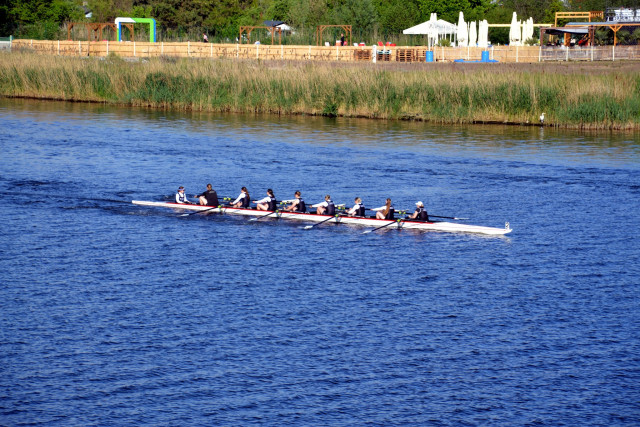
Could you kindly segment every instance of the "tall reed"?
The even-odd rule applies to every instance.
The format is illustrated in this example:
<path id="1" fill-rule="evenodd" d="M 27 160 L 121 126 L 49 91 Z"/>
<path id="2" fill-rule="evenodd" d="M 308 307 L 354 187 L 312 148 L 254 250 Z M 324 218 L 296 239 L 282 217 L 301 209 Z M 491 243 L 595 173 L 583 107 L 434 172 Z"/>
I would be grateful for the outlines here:
<path id="1" fill-rule="evenodd" d="M 26 53 L 1 53 L 0 58 L 0 95 L 82 101 L 94 101 L 157 108 L 190 110 L 290 114 L 338 115 L 390 119 L 424 120 L 442 123 L 497 122 L 518 123 L 537 123 L 540 113 L 546 112 L 546 123 L 564 127 L 602 129 L 640 129 L 640 75 L 615 68 L 574 74 L 536 64 L 524 68 L 505 65 L 476 67 L 441 64 L 391 65 L 240 61 L 225 59 L 205 60 L 161 58 L 132 62 L 113 56 L 104 59 L 49 56 Z"/>

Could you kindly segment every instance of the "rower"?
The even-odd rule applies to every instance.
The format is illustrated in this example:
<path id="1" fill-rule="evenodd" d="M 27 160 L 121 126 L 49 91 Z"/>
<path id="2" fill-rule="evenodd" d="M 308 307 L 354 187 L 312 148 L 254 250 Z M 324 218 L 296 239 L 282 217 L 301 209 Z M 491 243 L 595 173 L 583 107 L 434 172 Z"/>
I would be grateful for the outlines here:
<path id="1" fill-rule="evenodd" d="M 424 203 L 420 201 L 416 203 L 417 207 L 415 211 L 409 218 L 412 219 L 416 219 L 420 221 L 423 221 L 428 222 L 429 220 L 428 212 L 424 209 Z"/>
<path id="2" fill-rule="evenodd" d="M 365 216 L 365 211 L 366 209 L 360 197 L 356 197 L 354 206 L 346 213 L 350 216 L 354 216 L 363 217 Z"/>
<path id="3" fill-rule="evenodd" d="M 332 216 L 335 215 L 335 206 L 332 200 L 331 199 L 330 195 L 326 195 L 325 197 L 325 201 L 313 206 L 317 208 L 317 209 L 316 213 L 320 215 L 328 215 Z"/>
<path id="4" fill-rule="evenodd" d="M 250 209 L 250 203 L 251 201 L 249 193 L 246 187 L 242 187 L 240 195 L 231 203 L 231 206 L 235 208 L 239 208 Z"/>
<path id="5" fill-rule="evenodd" d="M 176 203 L 181 204 L 193 204 L 193 203 L 189 201 L 185 193 L 185 190 L 183 186 L 180 186 L 176 195 Z"/>
<path id="6" fill-rule="evenodd" d="M 304 201 L 301 196 L 301 192 L 300 191 L 296 191 L 294 195 L 295 195 L 295 200 L 289 206 L 285 208 L 285 210 L 295 212 L 305 213 L 306 211 L 306 205 Z"/>
<path id="7" fill-rule="evenodd" d="M 257 203 L 257 210 L 263 210 L 276 211 L 277 207 L 277 201 L 275 197 L 272 189 L 267 189 L 267 197 L 253 203 Z"/>
<path id="8" fill-rule="evenodd" d="M 391 199 L 387 197 L 385 206 L 379 208 L 373 209 L 377 211 L 376 214 L 376 218 L 379 219 L 393 220 L 394 218 L 394 212 L 395 212 L 394 208 L 391 203 Z"/>
<path id="9" fill-rule="evenodd" d="M 212 189 L 212 184 L 208 183 L 206 187 L 208 189 L 201 194 L 194 196 L 199 199 L 200 205 L 215 206 L 219 206 L 219 202 L 218 197 L 216 191 Z"/>

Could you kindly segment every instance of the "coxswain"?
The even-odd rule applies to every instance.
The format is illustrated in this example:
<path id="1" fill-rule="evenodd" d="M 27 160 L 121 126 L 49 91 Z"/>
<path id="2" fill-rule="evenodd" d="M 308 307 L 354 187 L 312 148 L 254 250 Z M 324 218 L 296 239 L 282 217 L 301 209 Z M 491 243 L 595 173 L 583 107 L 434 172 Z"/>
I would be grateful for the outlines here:
<path id="1" fill-rule="evenodd" d="M 325 201 L 322 202 L 316 205 L 313 206 L 317 208 L 317 209 L 316 213 L 320 215 L 328 215 L 332 216 L 335 215 L 335 206 L 332 200 L 331 199 L 330 195 L 326 195 L 325 197 Z"/>
<path id="2" fill-rule="evenodd" d="M 199 199 L 200 205 L 215 206 L 219 206 L 219 202 L 218 197 L 216 191 L 212 189 L 212 184 L 208 183 L 206 186 L 207 190 L 201 194 L 194 196 Z"/>
<path id="3" fill-rule="evenodd" d="M 294 195 L 295 195 L 295 200 L 289 206 L 285 208 L 285 210 L 295 212 L 305 213 L 306 211 L 306 205 L 304 201 L 301 196 L 301 192 L 300 191 L 296 191 Z"/>
<path id="4" fill-rule="evenodd" d="M 394 208 L 391 203 L 391 199 L 387 197 L 385 206 L 375 209 L 376 210 L 377 210 L 376 214 L 376 218 L 379 219 L 393 220 L 394 218 L 394 212 L 395 212 Z"/>
<path id="5" fill-rule="evenodd" d="M 356 197 L 354 206 L 346 213 L 350 216 L 354 216 L 363 217 L 365 216 L 365 206 L 362 202 L 361 198 L 360 197 Z"/>
<path id="6" fill-rule="evenodd" d="M 267 197 L 253 203 L 257 203 L 257 210 L 262 210 L 277 211 L 277 201 L 275 197 L 272 189 L 267 189 Z"/>
<path id="7" fill-rule="evenodd" d="M 249 209 L 250 207 L 250 203 L 251 201 L 249 193 L 246 187 L 242 187 L 240 195 L 231 203 L 231 206 L 235 208 L 242 208 Z"/>
<path id="8" fill-rule="evenodd" d="M 424 208 L 424 203 L 420 201 L 416 203 L 417 207 L 415 211 L 409 218 L 412 219 L 416 219 L 420 221 L 424 221 L 428 222 L 429 221 L 429 217 L 427 212 Z"/>
<path id="9" fill-rule="evenodd" d="M 176 203 L 181 204 L 193 204 L 193 203 L 189 201 L 185 193 L 185 190 L 183 186 L 180 186 L 176 195 Z"/>

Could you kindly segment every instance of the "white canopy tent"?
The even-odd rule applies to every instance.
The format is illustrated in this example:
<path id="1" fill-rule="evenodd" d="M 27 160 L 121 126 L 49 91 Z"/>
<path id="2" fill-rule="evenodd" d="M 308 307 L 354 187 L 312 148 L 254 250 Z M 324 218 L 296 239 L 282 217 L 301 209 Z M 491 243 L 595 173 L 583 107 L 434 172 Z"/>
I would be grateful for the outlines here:
<path id="1" fill-rule="evenodd" d="M 456 25 L 448 22 L 441 19 L 437 19 L 437 15 L 433 13 L 430 20 L 422 23 L 410 28 L 403 30 L 403 34 L 414 35 L 427 35 L 429 38 L 429 42 L 435 44 L 441 39 L 445 39 L 448 38 L 451 42 L 456 33 Z"/>

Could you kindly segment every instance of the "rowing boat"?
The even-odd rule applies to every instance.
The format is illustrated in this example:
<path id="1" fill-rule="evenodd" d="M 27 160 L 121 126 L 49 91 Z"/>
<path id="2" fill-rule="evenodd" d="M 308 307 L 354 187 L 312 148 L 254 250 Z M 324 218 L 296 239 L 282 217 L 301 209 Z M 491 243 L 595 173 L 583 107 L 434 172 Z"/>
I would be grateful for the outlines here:
<path id="1" fill-rule="evenodd" d="M 165 202 L 139 201 L 135 200 L 131 202 L 136 205 L 169 208 L 193 211 L 209 211 L 207 213 L 228 214 L 257 217 L 268 216 L 274 218 L 312 222 L 320 222 L 350 224 L 362 226 L 379 227 L 389 225 L 384 228 L 412 229 L 432 231 L 478 233 L 492 235 L 503 235 L 512 232 L 508 222 L 504 228 L 498 228 L 464 224 L 441 221 L 429 222 L 410 220 L 389 220 L 372 218 L 354 217 L 339 215 L 334 217 L 309 213 L 302 213 L 282 211 L 268 211 L 221 206 L 214 208 L 205 205 L 183 204 Z"/>

